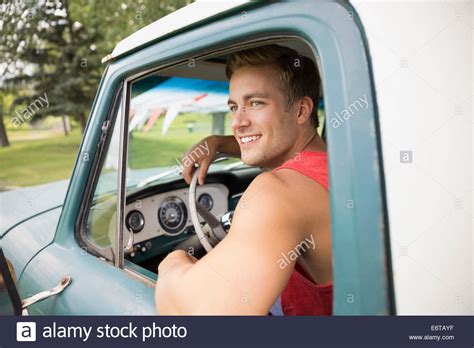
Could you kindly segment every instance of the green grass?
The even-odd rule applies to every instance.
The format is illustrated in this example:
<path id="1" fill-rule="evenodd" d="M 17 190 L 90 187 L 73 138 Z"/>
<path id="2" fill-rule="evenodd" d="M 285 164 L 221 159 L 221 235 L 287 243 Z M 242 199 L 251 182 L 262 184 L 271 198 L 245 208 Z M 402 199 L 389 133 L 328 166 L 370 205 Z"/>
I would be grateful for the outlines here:
<path id="1" fill-rule="evenodd" d="M 10 132 L 11 136 L 11 147 L 0 148 L 0 187 L 19 186 L 30 186 L 54 181 L 69 178 L 72 170 L 79 147 L 81 135 L 79 130 L 75 130 L 69 136 L 59 135 L 55 135 L 40 139 L 34 136 L 35 140 L 26 140 L 24 136 L 20 137 L 25 140 L 15 140 L 15 132 Z M 24 131 L 20 132 L 24 135 Z"/>
<path id="2" fill-rule="evenodd" d="M 183 154 L 194 144 L 210 133 L 201 131 L 197 132 L 189 133 L 185 130 L 181 132 L 174 132 L 165 136 L 154 134 L 158 132 L 151 131 L 148 133 L 133 133 L 132 138 L 129 143 L 130 147 L 129 163 L 128 164 L 131 169 L 137 169 L 150 168 L 162 166 L 172 166 L 177 164 L 175 159 L 180 160 Z"/>
<path id="3" fill-rule="evenodd" d="M 212 133 L 212 116 L 193 113 L 189 113 L 180 116 L 174 121 L 165 136 L 161 134 L 163 121 L 162 117 L 148 133 L 140 132 L 133 132 L 129 143 L 130 151 L 128 166 L 132 169 L 152 168 L 162 166 L 172 166 L 177 164 L 176 160 L 180 160 L 182 156 L 191 146 Z M 226 121 L 226 134 L 230 134 L 230 118 L 227 114 Z M 188 123 L 194 123 L 194 128 L 193 132 L 189 132 L 188 127 Z"/>

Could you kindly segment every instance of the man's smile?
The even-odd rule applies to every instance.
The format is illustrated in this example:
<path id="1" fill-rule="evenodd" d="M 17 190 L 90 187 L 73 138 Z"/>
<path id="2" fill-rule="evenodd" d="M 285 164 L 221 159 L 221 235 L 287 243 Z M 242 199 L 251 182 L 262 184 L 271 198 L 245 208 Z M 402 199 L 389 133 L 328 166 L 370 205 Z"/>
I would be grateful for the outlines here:
<path id="1" fill-rule="evenodd" d="M 240 136 L 238 137 L 240 145 L 249 145 L 261 138 L 261 134 L 255 134 L 257 135 L 252 135 Z"/>

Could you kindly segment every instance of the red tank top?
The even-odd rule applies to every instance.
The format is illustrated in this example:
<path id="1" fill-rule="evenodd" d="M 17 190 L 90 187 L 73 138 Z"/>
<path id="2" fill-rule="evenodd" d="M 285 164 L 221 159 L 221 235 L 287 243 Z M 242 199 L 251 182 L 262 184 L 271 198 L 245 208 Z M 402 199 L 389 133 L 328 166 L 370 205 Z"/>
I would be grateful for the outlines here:
<path id="1" fill-rule="evenodd" d="M 281 300 L 282 310 L 285 315 L 332 315 L 333 288 L 333 284 L 321 285 L 314 283 L 311 278 L 297 262 L 295 268 L 281 296 Z M 328 176 L 327 153 L 323 152 L 304 151 L 297 154 L 294 158 L 287 161 L 279 167 L 274 169 L 274 171 L 285 168 L 294 170 L 312 179 L 329 191 Z"/>

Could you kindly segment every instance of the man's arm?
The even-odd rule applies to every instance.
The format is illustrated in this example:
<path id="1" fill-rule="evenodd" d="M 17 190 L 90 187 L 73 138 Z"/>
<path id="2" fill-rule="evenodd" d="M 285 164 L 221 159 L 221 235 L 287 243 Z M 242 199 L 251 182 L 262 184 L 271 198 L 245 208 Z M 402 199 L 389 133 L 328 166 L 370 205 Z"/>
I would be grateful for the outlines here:
<path id="1" fill-rule="evenodd" d="M 277 297 L 281 294 L 289 279 L 295 262 L 282 263 L 281 259 L 301 241 L 301 220 L 295 210 L 294 195 L 275 173 L 265 173 L 258 176 L 249 187 L 238 204 L 229 235 L 208 254 L 199 261 L 191 260 L 184 251 L 171 253 L 159 266 L 159 274 L 156 289 L 156 302 L 158 313 L 166 315 L 183 314 L 266 315 Z"/>
<path id="2" fill-rule="evenodd" d="M 215 136 L 211 136 L 216 140 L 218 144 L 217 148 L 218 152 L 226 154 L 232 157 L 236 157 L 240 158 L 241 156 L 241 152 L 239 144 L 235 137 L 232 135 L 227 136 L 223 136 L 213 135 Z"/>

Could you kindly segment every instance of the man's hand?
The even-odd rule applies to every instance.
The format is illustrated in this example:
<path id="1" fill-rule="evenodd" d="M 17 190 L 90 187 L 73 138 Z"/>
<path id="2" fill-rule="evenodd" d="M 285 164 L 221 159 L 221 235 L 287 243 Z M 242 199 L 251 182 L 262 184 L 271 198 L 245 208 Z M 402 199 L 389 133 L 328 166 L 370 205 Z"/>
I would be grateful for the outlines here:
<path id="1" fill-rule="evenodd" d="M 159 264 L 158 273 L 159 283 L 161 287 L 160 291 L 155 291 L 155 301 L 157 304 L 162 291 L 167 289 L 168 285 L 178 282 L 181 277 L 186 273 L 193 264 L 197 262 L 196 258 L 190 255 L 185 250 L 177 250 L 167 255 L 168 256 Z M 165 313 L 182 314 L 178 312 L 179 304 L 176 304 L 171 296 L 167 296 L 167 301 L 160 301 L 161 305 L 160 312 Z"/>
<path id="2" fill-rule="evenodd" d="M 183 174 L 182 174 L 186 182 L 190 184 L 193 174 L 196 169 L 194 164 L 199 164 L 200 168 L 200 173 L 198 179 L 198 183 L 203 186 L 207 173 L 207 172 L 211 163 L 215 160 L 218 153 L 224 153 L 233 157 L 240 157 L 240 148 L 236 139 L 232 136 L 214 136 L 214 135 L 205 138 L 196 144 L 182 156 L 182 163 L 184 167 Z"/>
<path id="3" fill-rule="evenodd" d="M 161 278 L 163 276 L 177 266 L 179 267 L 182 266 L 193 264 L 198 261 L 195 257 L 183 250 L 176 250 L 167 255 L 167 256 L 160 264 L 158 268 L 158 274 Z"/>

